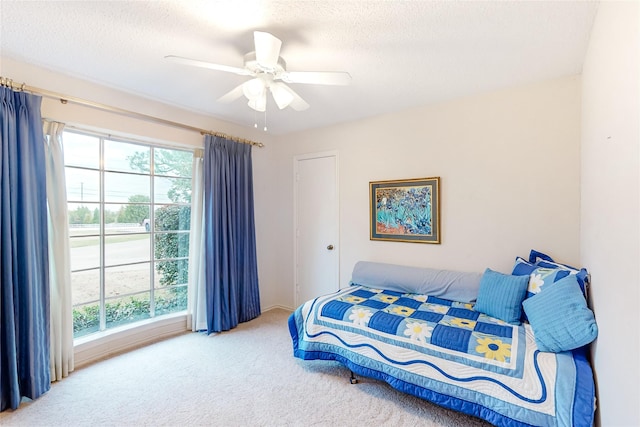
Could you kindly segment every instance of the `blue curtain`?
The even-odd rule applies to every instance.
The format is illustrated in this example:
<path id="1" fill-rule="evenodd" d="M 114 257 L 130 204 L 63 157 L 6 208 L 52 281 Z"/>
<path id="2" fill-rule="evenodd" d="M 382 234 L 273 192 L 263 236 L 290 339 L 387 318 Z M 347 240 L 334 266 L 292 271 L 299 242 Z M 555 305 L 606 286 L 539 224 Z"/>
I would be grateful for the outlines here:
<path id="1" fill-rule="evenodd" d="M 224 138 L 207 135 L 205 139 L 204 180 L 205 266 L 208 333 L 224 331 L 236 327 L 238 323 L 250 320 L 260 315 L 260 308 L 256 253 L 252 169 L 251 145 L 231 141 Z"/>
<path id="2" fill-rule="evenodd" d="M 23 396 L 34 400 L 50 388 L 49 346 L 49 286 L 46 190 L 46 172 L 43 131 L 40 111 L 41 97 L 0 87 L 0 307 L 0 410 L 18 407 Z"/>

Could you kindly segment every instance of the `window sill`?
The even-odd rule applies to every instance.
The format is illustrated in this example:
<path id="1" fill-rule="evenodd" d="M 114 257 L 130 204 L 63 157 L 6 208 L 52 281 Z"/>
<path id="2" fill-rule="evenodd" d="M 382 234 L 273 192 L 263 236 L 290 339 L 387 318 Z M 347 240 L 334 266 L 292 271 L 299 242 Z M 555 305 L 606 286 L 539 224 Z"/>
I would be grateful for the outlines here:
<path id="1" fill-rule="evenodd" d="M 187 312 L 183 311 L 123 326 L 85 336 L 74 340 L 74 363 L 75 369 L 119 353 L 125 352 L 169 337 L 181 334 L 187 331 Z"/>

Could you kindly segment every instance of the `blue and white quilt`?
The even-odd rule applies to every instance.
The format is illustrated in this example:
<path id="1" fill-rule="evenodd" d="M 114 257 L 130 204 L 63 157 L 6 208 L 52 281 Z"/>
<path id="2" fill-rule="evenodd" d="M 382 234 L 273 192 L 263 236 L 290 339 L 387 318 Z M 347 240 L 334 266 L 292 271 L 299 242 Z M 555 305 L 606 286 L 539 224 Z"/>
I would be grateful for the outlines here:
<path id="1" fill-rule="evenodd" d="M 537 349 L 530 325 L 514 326 L 472 310 L 474 304 L 455 302 L 425 295 L 403 293 L 354 285 L 333 294 L 317 298 L 302 305 L 288 318 L 295 356 L 307 360 L 314 359 L 337 360 L 357 374 L 385 380 L 395 388 L 447 407 L 479 417 L 499 426 L 589 426 L 593 424 L 594 403 L 594 386 L 591 368 L 585 357 L 585 350 L 555 354 L 542 352 Z"/>

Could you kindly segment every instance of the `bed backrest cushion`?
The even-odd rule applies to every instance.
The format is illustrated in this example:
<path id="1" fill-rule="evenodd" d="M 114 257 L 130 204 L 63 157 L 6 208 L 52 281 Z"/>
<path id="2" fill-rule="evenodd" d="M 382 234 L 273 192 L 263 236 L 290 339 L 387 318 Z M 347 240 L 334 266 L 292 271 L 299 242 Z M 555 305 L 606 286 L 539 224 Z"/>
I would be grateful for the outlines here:
<path id="1" fill-rule="evenodd" d="M 482 274 L 478 273 L 414 267 L 383 263 L 360 261 L 354 266 L 351 283 L 374 288 L 381 288 L 400 292 L 426 294 L 445 299 L 462 302 L 473 302 L 477 299 Z"/>

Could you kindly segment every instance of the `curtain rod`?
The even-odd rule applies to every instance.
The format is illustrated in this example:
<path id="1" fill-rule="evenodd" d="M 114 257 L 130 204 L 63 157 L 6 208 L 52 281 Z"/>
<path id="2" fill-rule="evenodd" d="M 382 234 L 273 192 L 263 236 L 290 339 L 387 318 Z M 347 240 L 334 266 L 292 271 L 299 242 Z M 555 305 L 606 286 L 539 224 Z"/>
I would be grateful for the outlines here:
<path id="1" fill-rule="evenodd" d="M 20 84 L 15 82 L 11 79 L 0 76 L 0 85 L 15 90 L 33 93 L 54 99 L 59 99 L 62 104 L 72 103 L 86 106 L 134 118 L 162 124 L 174 127 L 188 130 L 198 132 L 202 135 L 211 135 L 224 138 L 262 148 L 265 144 L 246 139 L 232 136 L 224 133 L 211 131 L 188 125 L 144 114 L 79 98 L 65 95 L 43 89 L 29 86 L 24 83 Z"/>

